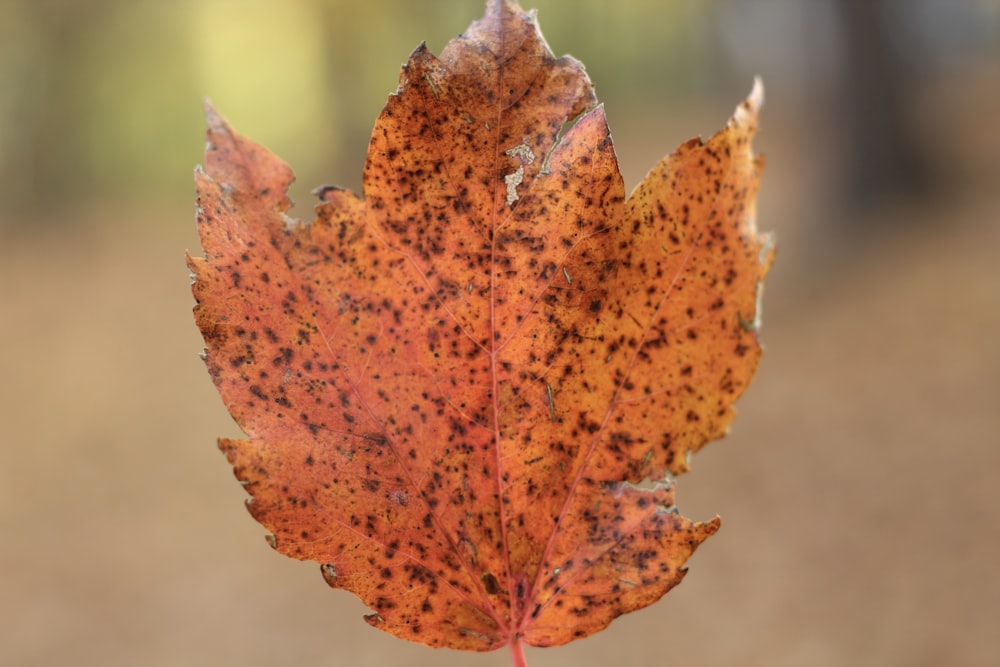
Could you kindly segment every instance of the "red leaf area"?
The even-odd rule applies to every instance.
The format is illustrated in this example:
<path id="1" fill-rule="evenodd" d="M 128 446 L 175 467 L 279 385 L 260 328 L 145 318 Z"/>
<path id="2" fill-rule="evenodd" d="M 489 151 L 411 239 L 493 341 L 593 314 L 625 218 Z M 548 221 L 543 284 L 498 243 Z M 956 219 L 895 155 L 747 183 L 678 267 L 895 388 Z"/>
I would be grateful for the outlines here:
<path id="1" fill-rule="evenodd" d="M 350 590 L 374 611 L 365 620 L 390 634 L 426 644 L 478 651 L 561 644 L 600 630 L 618 615 L 652 604 L 683 578 L 687 559 L 720 522 L 693 523 L 676 512 L 670 477 L 686 471 L 688 453 L 724 433 L 758 362 L 758 294 L 771 257 L 768 240 L 756 233 L 753 210 L 761 163 L 750 148 L 762 95 L 759 85 L 722 131 L 706 142 L 690 140 L 656 166 L 627 200 L 602 107 L 578 61 L 552 56 L 531 16 L 510 2 L 492 1 L 485 16 L 436 57 L 422 47 L 414 51 L 375 126 L 364 172 L 364 198 L 338 188 L 324 188 L 311 225 L 286 217 L 291 170 L 268 151 L 237 134 L 211 109 L 204 171 L 197 171 L 198 223 L 205 259 L 189 258 L 207 367 L 227 407 L 248 438 L 219 442 L 247 493 L 250 513 L 273 534 L 271 545 L 292 558 L 317 561 L 329 586 Z"/>

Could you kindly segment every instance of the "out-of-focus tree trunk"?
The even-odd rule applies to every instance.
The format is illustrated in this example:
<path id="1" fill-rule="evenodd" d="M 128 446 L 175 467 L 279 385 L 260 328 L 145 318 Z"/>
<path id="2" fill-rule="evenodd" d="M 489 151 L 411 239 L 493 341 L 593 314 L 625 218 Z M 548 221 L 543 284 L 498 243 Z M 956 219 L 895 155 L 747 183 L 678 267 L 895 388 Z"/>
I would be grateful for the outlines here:
<path id="1" fill-rule="evenodd" d="M 898 198 L 918 198 L 926 193 L 930 183 L 929 158 L 921 149 L 921 144 L 913 126 L 912 106 L 919 81 L 902 60 L 892 41 L 896 27 L 890 24 L 890 0 L 837 0 L 836 5 L 842 18 L 846 59 L 844 92 L 845 118 L 847 137 L 843 202 L 846 209 L 858 211 Z"/>
<path id="2" fill-rule="evenodd" d="M 6 121 L 12 124 L 0 130 L 0 149 L 4 154 L 0 163 L 0 177 L 4 178 L 5 204 L 11 212 L 58 210 L 63 203 L 87 188 L 89 175 L 84 165 L 85 138 L 79 136 L 77 119 L 87 99 L 89 81 L 82 73 L 81 56 L 87 31 L 104 19 L 112 3 L 105 0 L 80 3 L 41 0 L 34 2 L 26 1 L 17 6 L 26 35 L 13 37 L 15 52 L 25 52 L 26 56 L 9 64 L 11 77 L 23 83 L 8 102 L 10 109 Z"/>

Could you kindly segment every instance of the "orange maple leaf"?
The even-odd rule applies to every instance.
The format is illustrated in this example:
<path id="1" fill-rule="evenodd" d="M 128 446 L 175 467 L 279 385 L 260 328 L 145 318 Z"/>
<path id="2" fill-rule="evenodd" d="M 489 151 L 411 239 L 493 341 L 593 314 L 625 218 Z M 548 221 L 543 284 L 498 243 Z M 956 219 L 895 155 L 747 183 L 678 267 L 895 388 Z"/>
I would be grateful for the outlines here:
<path id="1" fill-rule="evenodd" d="M 270 544 L 289 557 L 319 562 L 328 585 L 350 590 L 374 611 L 365 620 L 396 636 L 434 646 L 483 651 L 510 645 L 517 663 L 524 645 L 553 646 L 599 631 L 616 617 L 654 602 L 684 577 L 684 564 L 699 544 L 719 528 L 719 518 L 700 524 L 678 515 L 669 476 L 686 471 L 688 453 L 723 435 L 758 362 L 758 297 L 771 257 L 771 244 L 755 230 L 754 201 L 762 164 L 749 147 L 763 93 L 758 84 L 723 130 L 706 142 L 692 139 L 658 164 L 627 200 L 606 122 L 581 65 L 571 57 L 553 58 L 534 21 L 513 3 L 493 0 L 485 16 L 435 57 L 422 46 L 413 53 L 374 128 L 364 175 L 364 199 L 338 188 L 322 188 L 315 221 L 307 225 L 286 217 L 291 170 L 268 151 L 238 135 L 210 108 L 205 171 L 197 171 L 198 226 L 206 258 L 188 260 L 194 275 L 195 317 L 206 341 L 205 363 L 229 411 L 249 438 L 219 442 L 249 494 L 248 509 L 270 532 Z"/>

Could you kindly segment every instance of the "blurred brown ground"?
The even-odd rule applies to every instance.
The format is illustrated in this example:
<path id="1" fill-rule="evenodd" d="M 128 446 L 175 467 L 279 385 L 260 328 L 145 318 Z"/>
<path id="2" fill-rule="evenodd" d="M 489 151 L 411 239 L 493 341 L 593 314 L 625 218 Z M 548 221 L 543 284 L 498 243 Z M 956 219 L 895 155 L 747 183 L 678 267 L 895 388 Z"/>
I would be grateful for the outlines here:
<path id="1" fill-rule="evenodd" d="M 730 436 L 694 457 L 694 471 L 679 481 L 678 504 L 688 517 L 723 516 L 724 528 L 695 554 L 687 580 L 657 605 L 617 620 L 602 633 L 559 649 L 528 651 L 535 665 L 982 665 L 1000 665 L 1000 500 L 995 479 L 1000 466 L 1000 147 L 995 121 L 1000 115 L 1000 68 L 989 59 L 936 82 L 920 107 L 928 145 L 948 183 L 930 199 L 901 199 L 855 215 L 848 230 L 829 203 L 836 134 L 831 116 L 801 113 L 778 80 L 765 110 L 759 143 L 769 160 L 760 201 L 759 226 L 779 232 L 779 258 L 767 287 L 763 336 L 768 350 Z M 324 586 L 317 566 L 284 559 L 266 547 L 262 531 L 242 508 L 243 493 L 213 441 L 219 435 L 237 435 L 201 364 L 183 251 L 197 251 L 191 185 L 152 201 L 126 196 L 90 199 L 70 208 L 0 212 L 0 517 L 0 665 L 506 665 L 509 656 L 436 651 L 396 640 L 364 625 L 358 601 Z M 720 126 L 749 82 L 723 103 L 697 94 L 651 113 L 640 108 L 616 126 L 615 100 L 604 94 L 628 184 L 679 139 Z M 385 47 L 400 61 L 422 35 Z M 395 69 L 378 73 L 383 96 L 395 85 Z M 553 44 L 557 51 L 580 51 L 565 38 Z M 445 35 L 464 28 L 465 18 L 450 20 Z M 306 197 L 301 195 L 297 215 L 308 217 Z M 354 176 L 360 163 L 335 172 Z"/>

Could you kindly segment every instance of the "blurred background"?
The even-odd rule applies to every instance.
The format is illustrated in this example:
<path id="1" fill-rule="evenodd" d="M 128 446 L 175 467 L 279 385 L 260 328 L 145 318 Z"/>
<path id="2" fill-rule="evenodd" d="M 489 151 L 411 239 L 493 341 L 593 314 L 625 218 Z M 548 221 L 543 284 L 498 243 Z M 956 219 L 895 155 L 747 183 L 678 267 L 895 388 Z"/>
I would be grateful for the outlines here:
<path id="1" fill-rule="evenodd" d="M 757 148 L 769 157 L 759 201 L 759 226 L 778 232 L 779 256 L 767 288 L 763 336 L 768 350 L 730 437 L 695 456 L 693 472 L 679 481 L 678 506 L 694 519 L 722 515 L 725 527 L 693 557 L 689 578 L 659 604 L 619 619 L 605 632 L 564 647 L 527 653 L 536 665 L 626 665 L 659 661 L 703 665 L 1000 665 L 1000 499 L 995 482 L 1000 454 L 1000 6 L 998 0 L 617 0 L 527 0 L 554 51 L 583 60 L 606 107 L 628 188 L 680 141 L 718 130 L 759 73 L 768 92 Z M 312 187 L 330 183 L 358 189 L 370 129 L 409 52 L 423 40 L 435 53 L 483 12 L 481 1 L 265 0 L 0 0 L 0 665 L 506 665 L 509 657 L 437 651 L 392 639 L 361 622 L 362 607 L 351 595 L 326 588 L 315 565 L 287 560 L 268 549 L 214 440 L 238 435 L 197 356 L 203 345 L 193 323 L 185 249 L 198 254 L 191 173 L 204 147 L 202 100 L 209 96 L 237 129 L 274 150 L 296 169 L 296 215 L 311 218 Z"/>

